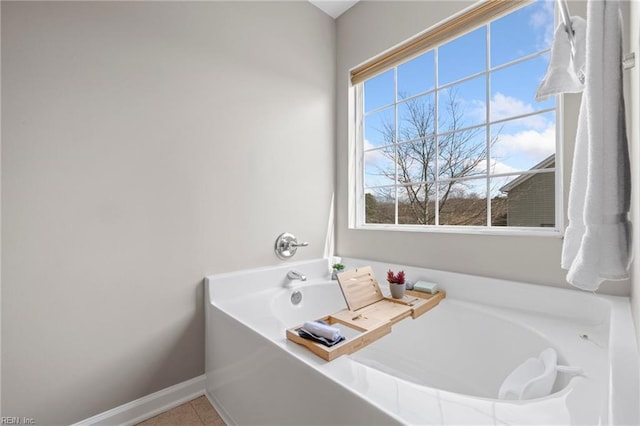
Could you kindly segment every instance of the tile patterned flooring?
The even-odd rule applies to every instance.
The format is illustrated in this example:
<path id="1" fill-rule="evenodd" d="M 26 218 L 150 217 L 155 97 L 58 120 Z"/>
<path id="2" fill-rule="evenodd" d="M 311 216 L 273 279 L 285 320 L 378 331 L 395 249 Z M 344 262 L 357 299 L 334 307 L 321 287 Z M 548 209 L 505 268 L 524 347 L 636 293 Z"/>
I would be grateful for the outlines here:
<path id="1" fill-rule="evenodd" d="M 200 397 L 192 400 L 140 423 L 136 426 L 171 426 L 175 425 L 186 426 L 226 426 L 223 421 L 205 396 Z"/>

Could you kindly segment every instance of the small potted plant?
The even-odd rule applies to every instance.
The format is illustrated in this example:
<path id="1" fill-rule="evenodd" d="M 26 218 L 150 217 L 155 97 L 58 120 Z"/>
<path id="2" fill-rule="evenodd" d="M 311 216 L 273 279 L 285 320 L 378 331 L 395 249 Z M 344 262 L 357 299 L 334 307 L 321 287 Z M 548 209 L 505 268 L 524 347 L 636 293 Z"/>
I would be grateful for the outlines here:
<path id="1" fill-rule="evenodd" d="M 404 271 L 400 271 L 396 274 L 390 269 L 387 274 L 387 279 L 392 297 L 398 299 L 403 299 L 405 292 L 405 275 Z"/>
<path id="2" fill-rule="evenodd" d="M 345 268 L 344 264 L 336 263 L 332 265 L 332 274 L 331 279 L 333 280 L 337 280 L 337 274 L 344 270 Z"/>

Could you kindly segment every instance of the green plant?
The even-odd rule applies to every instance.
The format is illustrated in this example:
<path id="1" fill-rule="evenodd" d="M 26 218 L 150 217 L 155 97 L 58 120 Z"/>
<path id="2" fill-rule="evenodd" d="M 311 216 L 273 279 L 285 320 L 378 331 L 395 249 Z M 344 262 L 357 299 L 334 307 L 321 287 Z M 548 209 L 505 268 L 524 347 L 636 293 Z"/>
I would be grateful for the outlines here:
<path id="1" fill-rule="evenodd" d="M 405 284 L 405 272 L 403 271 L 399 271 L 395 276 L 392 270 L 387 271 L 387 281 L 390 283 L 401 284 Z"/>
<path id="2" fill-rule="evenodd" d="M 341 271 L 345 269 L 345 267 L 344 265 L 339 263 L 336 263 L 332 265 L 332 267 L 334 270 Z"/>

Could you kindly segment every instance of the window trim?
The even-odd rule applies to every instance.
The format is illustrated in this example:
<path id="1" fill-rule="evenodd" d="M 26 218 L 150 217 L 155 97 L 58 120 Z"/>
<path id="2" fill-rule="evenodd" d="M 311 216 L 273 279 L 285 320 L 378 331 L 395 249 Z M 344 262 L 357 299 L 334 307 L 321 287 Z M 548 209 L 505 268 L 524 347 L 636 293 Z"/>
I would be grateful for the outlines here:
<path id="1" fill-rule="evenodd" d="M 462 11 L 446 20 L 439 23 L 393 48 L 352 69 L 350 73 L 351 84 L 356 85 L 378 74 L 402 63 L 431 49 L 435 46 L 454 38 L 467 31 L 468 28 L 485 23 L 532 3 L 535 0 L 487 0 Z"/>
<path id="2" fill-rule="evenodd" d="M 565 210 L 564 205 L 564 166 L 562 153 L 564 144 L 564 96 L 556 96 L 555 151 L 555 227 L 521 227 L 493 226 L 489 224 L 482 226 L 422 225 L 404 224 L 369 224 L 365 222 L 364 181 L 364 147 L 361 143 L 364 131 L 364 111 L 361 107 L 364 93 L 364 81 L 390 69 L 467 32 L 470 25 L 484 25 L 533 2 L 535 0 L 488 0 L 486 2 L 463 11 L 446 21 L 437 24 L 427 31 L 351 70 L 351 84 L 349 90 L 349 130 L 348 223 L 349 229 L 461 234 L 552 237 L 562 238 L 564 233 Z M 443 31 L 437 29 L 444 25 Z"/>

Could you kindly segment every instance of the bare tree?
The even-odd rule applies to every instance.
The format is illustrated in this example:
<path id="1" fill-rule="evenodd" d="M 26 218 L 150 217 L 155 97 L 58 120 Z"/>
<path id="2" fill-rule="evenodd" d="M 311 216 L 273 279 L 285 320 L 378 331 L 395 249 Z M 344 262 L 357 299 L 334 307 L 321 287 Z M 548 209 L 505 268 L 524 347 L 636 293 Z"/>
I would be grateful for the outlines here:
<path id="1" fill-rule="evenodd" d="M 435 219 L 435 209 L 436 185 L 438 185 L 438 210 L 441 217 L 446 216 L 449 224 L 475 224 L 482 221 L 486 215 L 486 199 L 473 194 L 469 189 L 468 181 L 459 179 L 475 174 L 482 175 L 487 164 L 487 144 L 485 138 L 477 138 L 486 128 L 480 127 L 465 130 L 464 110 L 455 90 L 443 91 L 441 96 L 446 98 L 439 101 L 442 107 L 438 110 L 438 136 L 436 145 L 435 130 L 436 111 L 434 103 L 429 101 L 427 97 L 412 98 L 404 103 L 404 112 L 398 125 L 397 141 L 401 141 L 396 144 L 396 130 L 394 122 L 383 122 L 380 131 L 387 147 L 380 151 L 396 165 L 392 168 L 378 169 L 379 174 L 398 184 L 399 214 L 401 223 L 431 224 Z M 380 189 L 375 192 L 383 199 L 395 199 L 394 189 Z M 454 211 L 455 215 L 448 215 L 446 211 Z M 456 202 L 448 208 L 455 200 L 466 200 Z"/>

